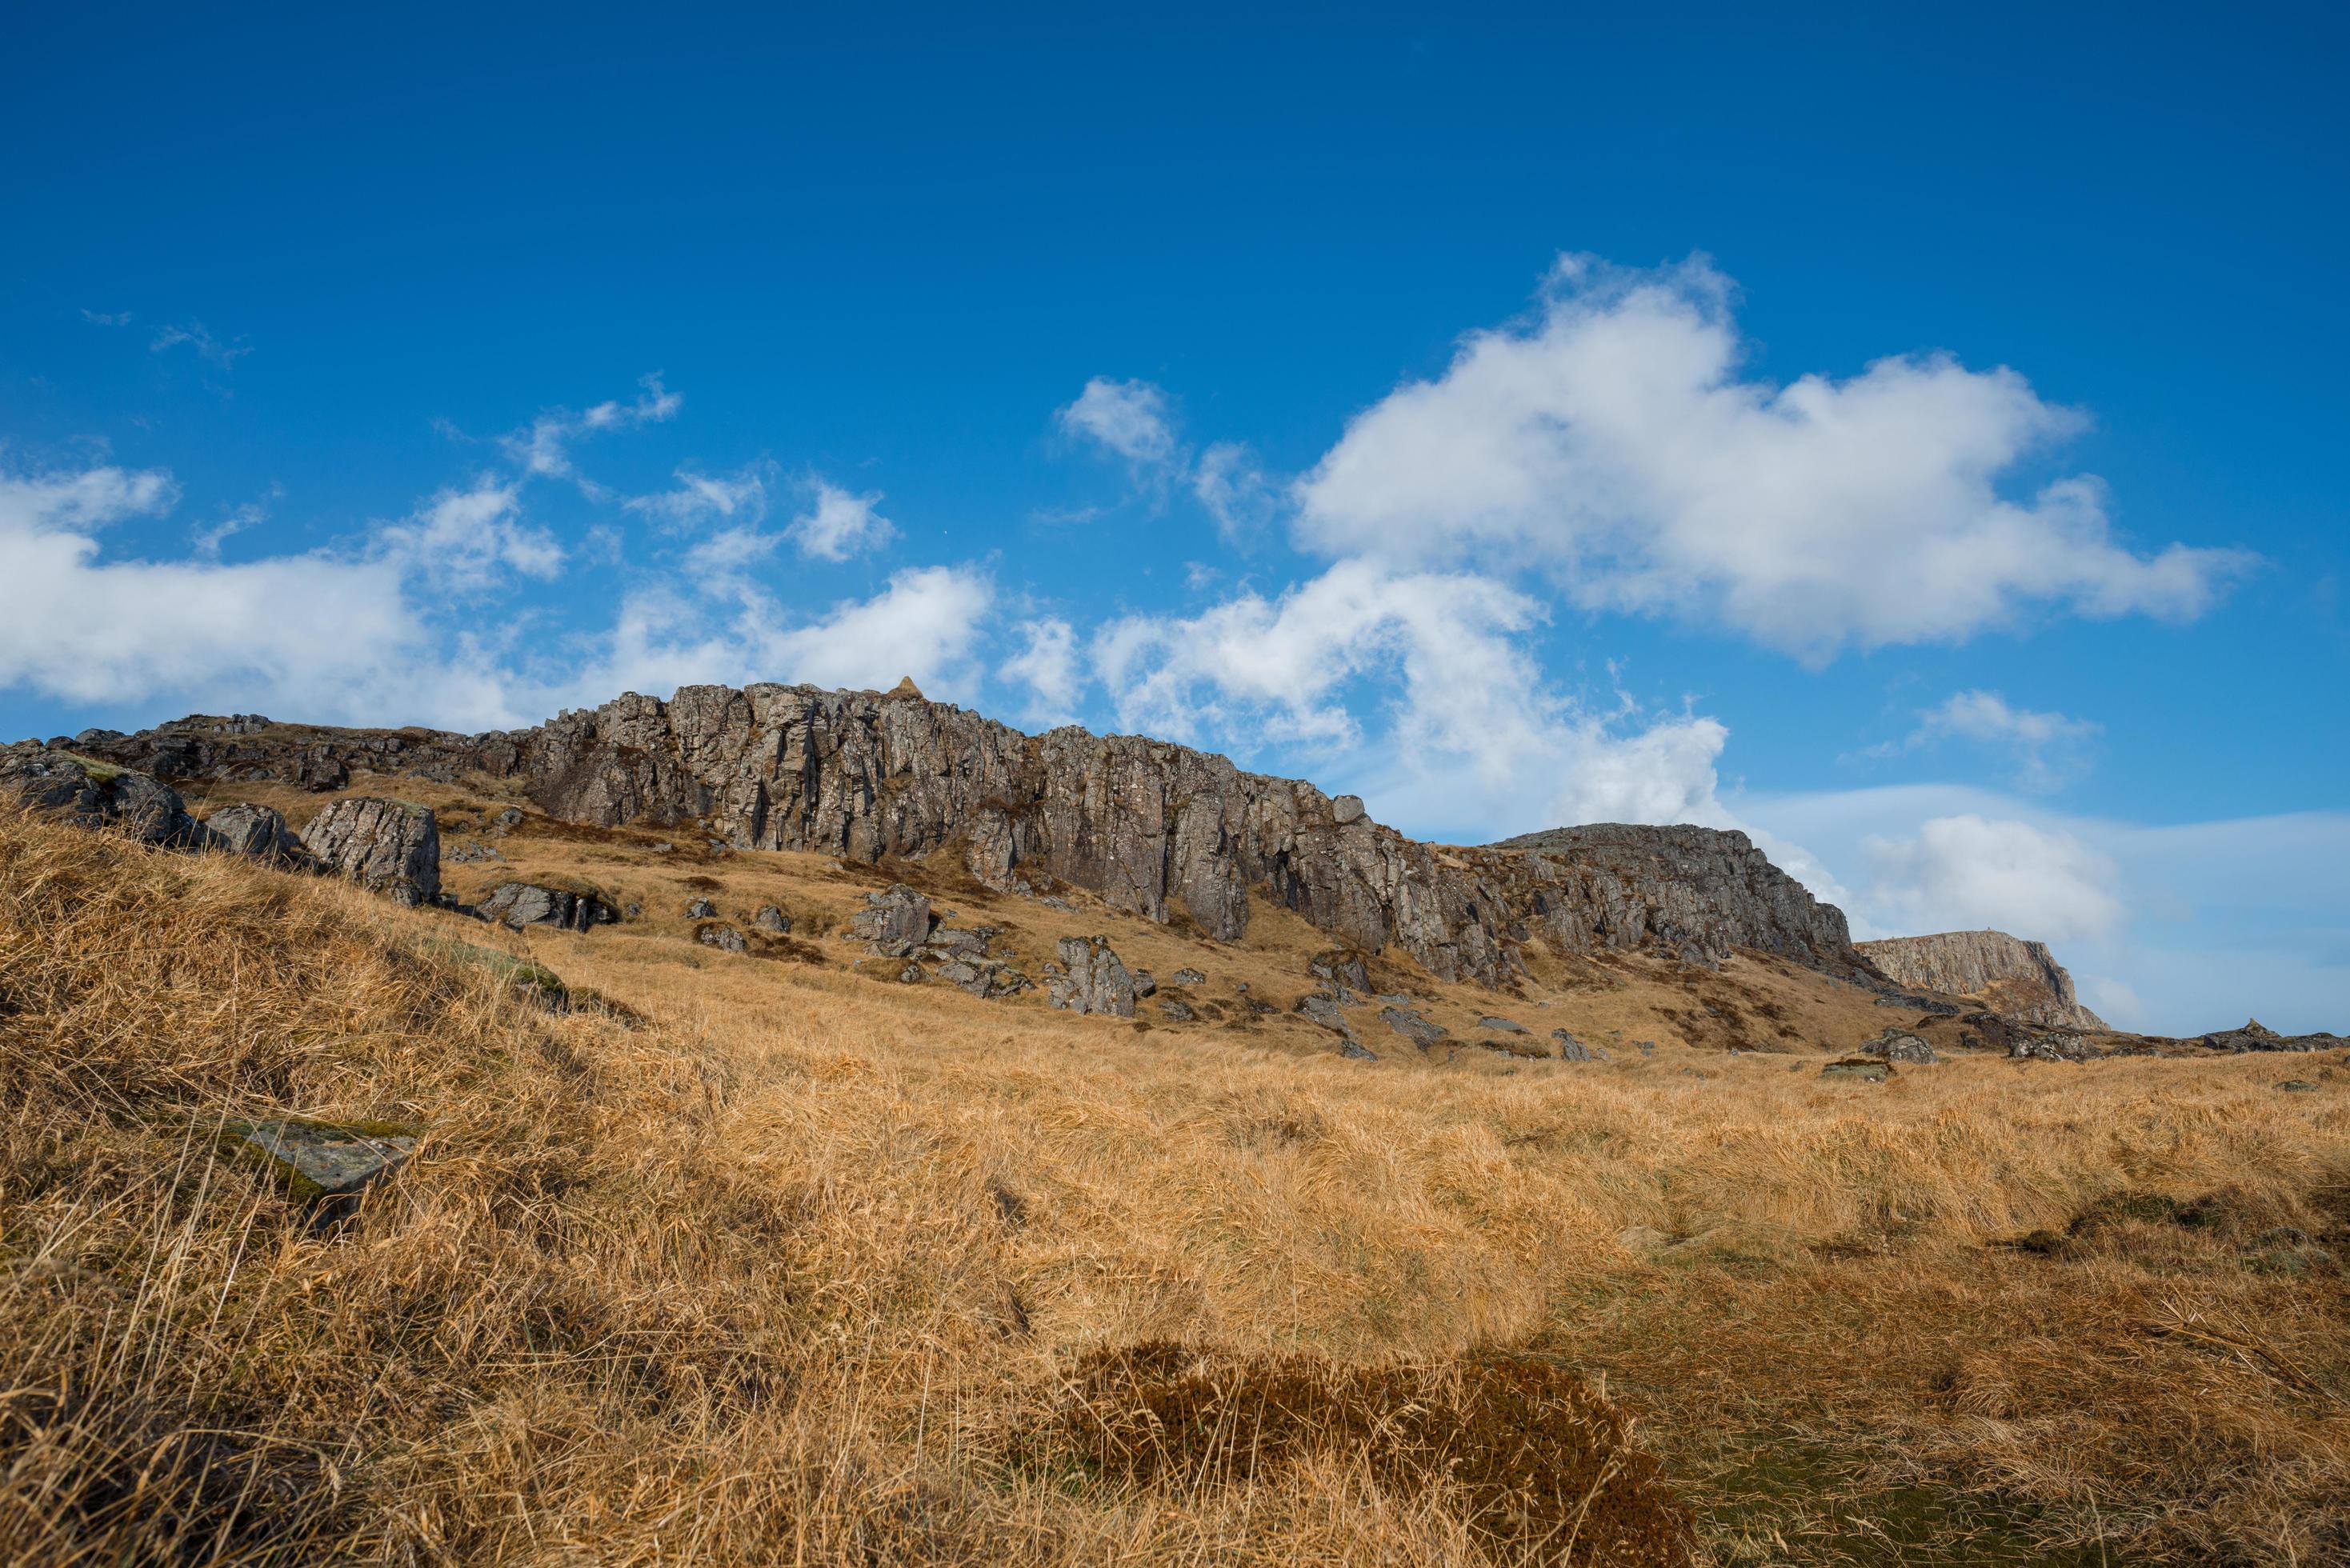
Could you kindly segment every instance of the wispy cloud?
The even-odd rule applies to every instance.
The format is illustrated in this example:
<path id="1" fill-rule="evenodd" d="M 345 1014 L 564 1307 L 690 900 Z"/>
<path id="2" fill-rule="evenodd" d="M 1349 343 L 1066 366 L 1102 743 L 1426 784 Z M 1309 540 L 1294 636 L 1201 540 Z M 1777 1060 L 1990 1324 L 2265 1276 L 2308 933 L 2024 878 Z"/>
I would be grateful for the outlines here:
<path id="1" fill-rule="evenodd" d="M 787 531 L 803 556 L 839 563 L 855 554 L 884 545 L 895 535 L 895 525 L 877 511 L 881 493 L 858 494 L 817 477 L 810 479 L 815 503 L 809 511 L 797 517 Z"/>
<path id="2" fill-rule="evenodd" d="M 631 401 L 607 400 L 579 412 L 559 407 L 541 412 L 528 426 L 502 439 L 501 445 L 527 475 L 570 480 L 593 499 L 609 499 L 608 491 L 577 473 L 568 451 L 572 442 L 584 436 L 669 421 L 682 407 L 682 396 L 666 389 L 659 372 L 639 379 L 640 394 Z"/>
<path id="3" fill-rule="evenodd" d="M 1135 488 L 1159 505 L 1176 486 L 1187 488 L 1229 541 L 1243 541 L 1271 521 L 1279 504 L 1280 491 L 1263 472 L 1244 442 L 1213 442 L 1197 452 L 1180 437 L 1171 399 L 1164 389 L 1149 381 L 1097 377 L 1089 379 L 1076 400 L 1055 411 L 1055 425 L 1065 435 L 1123 461 Z M 1099 513 L 1097 507 L 1055 519 L 1085 522 Z"/>
<path id="4" fill-rule="evenodd" d="M 253 349 L 242 335 L 227 342 L 217 338 L 200 321 L 192 321 L 183 326 L 166 326 L 160 329 L 150 344 L 151 351 L 159 353 L 182 346 L 190 348 L 200 359 L 224 371 L 231 369 L 235 360 L 251 353 Z M 122 322 L 128 322 L 128 313 L 123 314 Z"/>
<path id="5" fill-rule="evenodd" d="M 85 320 L 96 325 L 111 327 L 119 327 L 128 326 L 133 318 L 131 312 L 127 310 L 117 312 L 99 312 L 84 307 L 80 313 Z"/>
<path id="6" fill-rule="evenodd" d="M 2086 748 L 2102 731 L 2098 723 L 2057 712 L 2015 708 L 1999 692 L 1978 689 L 1955 692 L 1934 707 L 1918 712 L 1917 726 L 1902 740 L 1871 747 L 1866 754 L 1880 758 L 1935 746 L 1950 739 L 1974 742 L 2007 753 L 2014 764 L 2014 783 L 2036 794 L 2055 790 L 2078 778 L 2088 768 Z"/>

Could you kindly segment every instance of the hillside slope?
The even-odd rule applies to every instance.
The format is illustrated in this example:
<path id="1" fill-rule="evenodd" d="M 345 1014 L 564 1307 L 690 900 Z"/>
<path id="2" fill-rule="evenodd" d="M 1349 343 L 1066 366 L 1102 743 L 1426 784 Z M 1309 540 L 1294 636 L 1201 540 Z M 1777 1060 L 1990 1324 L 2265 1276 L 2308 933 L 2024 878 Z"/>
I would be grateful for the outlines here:
<path id="1" fill-rule="evenodd" d="M 1070 909 L 940 876 L 927 888 L 961 923 L 993 925 L 1035 967 L 1065 931 L 1101 935 L 1139 967 L 1203 977 L 1111 1019 L 901 981 L 843 928 L 901 867 L 669 846 L 644 829 L 581 827 L 455 784 L 408 782 L 442 812 L 452 876 L 469 898 L 497 877 L 562 879 L 642 912 L 596 930 L 504 929 L 224 855 L 186 855 L 0 813 L 0 1533 L 19 1561 L 1169 1563 L 1845 1562 L 1864 1543 L 1875 1561 L 2319 1561 L 2343 1551 L 2350 1440 L 2342 1278 L 2350 1074 L 2304 1057 L 2316 1093 L 2279 1095 L 2274 1063 L 2244 1057 L 2052 1064 L 1975 1056 L 1868 1081 L 1822 1077 L 1817 1040 L 1885 1020 L 1872 996 L 1786 961 L 1737 954 L 1712 971 L 1638 953 L 1596 953 L 1494 993 L 1375 960 L 1454 1044 L 1349 1061 L 1290 1000 L 1307 992 L 1326 936 L 1269 900 L 1233 943 L 1073 898 Z M 412 1158 L 337 1221 L 220 1147 L 224 1127 L 288 1115 L 414 1137 Z M 1522 1057 L 1470 1010 L 1571 1023 L 1607 1060 Z M 705 939 L 770 904 L 793 925 L 730 952 Z M 1780 1052 L 1724 1054 L 1726 1015 Z M 313 805 L 299 787 L 265 781 L 234 793 Z"/>

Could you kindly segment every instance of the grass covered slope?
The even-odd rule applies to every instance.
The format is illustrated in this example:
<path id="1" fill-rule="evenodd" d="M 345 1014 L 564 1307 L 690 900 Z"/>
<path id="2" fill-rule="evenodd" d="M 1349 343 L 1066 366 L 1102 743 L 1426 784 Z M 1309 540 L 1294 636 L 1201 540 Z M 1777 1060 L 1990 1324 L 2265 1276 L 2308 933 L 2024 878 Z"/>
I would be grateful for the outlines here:
<path id="1" fill-rule="evenodd" d="M 788 872 L 812 959 L 717 953 L 678 916 L 587 935 L 510 934 L 322 882 L 0 815 L 0 1540 L 20 1562 L 1457 1563 L 2324 1561 L 2350 1552 L 2350 1309 L 2336 1263 L 2350 1210 L 2350 1073 L 2299 1060 L 2317 1093 L 2278 1094 L 2278 1064 L 2253 1058 L 2044 1064 L 1970 1057 L 1874 1085 L 1820 1080 L 1816 1059 L 1662 1047 L 1605 1063 L 1342 1061 L 1280 1017 L 1154 1029 L 883 981 L 825 958 L 826 870 L 743 856 L 692 868 L 641 861 L 623 839 L 566 841 L 572 870 L 652 907 L 688 875 L 744 901 Z M 283 1115 L 421 1128 L 416 1156 L 343 1222 L 323 1225 L 260 1170 L 219 1155 L 224 1122 Z M 1276 922 L 1246 951 L 1101 919 L 1129 961 L 1273 977 L 1296 960 Z M 536 961 L 585 1004 L 553 1012 L 540 973 L 467 949 Z M 1663 1007 L 1636 985 L 1591 994 L 1591 1008 Z M 1789 1017 L 1845 1002 L 1785 992 Z"/>

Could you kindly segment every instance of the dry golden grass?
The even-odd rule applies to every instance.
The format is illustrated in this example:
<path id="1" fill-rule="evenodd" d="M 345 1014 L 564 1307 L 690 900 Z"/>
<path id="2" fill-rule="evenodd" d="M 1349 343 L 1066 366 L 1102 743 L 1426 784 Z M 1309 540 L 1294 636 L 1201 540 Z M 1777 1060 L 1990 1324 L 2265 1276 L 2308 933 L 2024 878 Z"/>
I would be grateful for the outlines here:
<path id="1" fill-rule="evenodd" d="M 691 944 L 682 879 L 706 877 L 723 914 L 778 901 L 809 928 L 837 922 L 874 877 L 803 857 L 650 855 L 649 835 L 522 831 L 466 887 L 537 871 L 584 877 L 645 904 L 646 919 L 586 936 L 511 935 L 326 884 L 10 819 L 0 824 L 0 1534 L 17 1562 L 1476 1563 L 1611 1559 L 1436 1463 L 1424 1397 L 1492 1366 L 1552 1368 L 1595 1390 L 1591 1473 L 1632 1474 L 1653 1451 L 1711 1562 L 2331 1562 L 2350 1556 L 2350 1308 L 2325 1251 L 2350 1256 L 2350 1072 L 2306 1061 L 1954 1062 L 1874 1085 L 1822 1082 L 1817 1063 L 1891 1016 L 1800 972 L 1746 960 L 1705 982 L 1786 1056 L 1690 1049 L 1682 975 L 1562 966 L 1509 1002 L 1394 973 L 1459 1033 L 1470 1009 L 1662 1044 L 1600 1064 L 1419 1057 L 1399 1042 L 1367 1066 L 1286 1015 L 1149 1028 L 868 979 L 823 934 L 820 964 L 724 955 Z M 1186 1410 L 1212 1385 L 1210 1428 L 1262 1433 L 1268 1388 L 1377 1391 L 1306 1404 L 1278 1463 L 1123 1466 L 1072 1417 L 1110 1354 L 1181 1344 Z M 422 1126 L 419 1157 L 340 1227 L 323 1230 L 210 1141 L 222 1118 L 271 1110 Z M 1269 915 L 1241 946 L 960 890 L 941 896 L 1038 959 L 1056 933 L 1097 929 L 1163 977 L 1186 961 L 1283 1004 L 1304 991 L 1315 933 Z M 451 937 L 527 954 L 645 1015 L 552 1014 L 431 940 Z M 1360 1440 L 1384 1413 L 1410 1442 Z M 1562 1436 L 1553 1483 L 1587 1458 Z"/>

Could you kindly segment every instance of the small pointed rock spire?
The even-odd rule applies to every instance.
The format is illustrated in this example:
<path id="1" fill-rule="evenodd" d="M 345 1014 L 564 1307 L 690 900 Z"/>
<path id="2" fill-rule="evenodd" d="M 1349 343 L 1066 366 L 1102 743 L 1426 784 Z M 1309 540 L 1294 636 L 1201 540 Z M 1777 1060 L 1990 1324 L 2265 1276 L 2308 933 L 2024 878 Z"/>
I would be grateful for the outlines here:
<path id="1" fill-rule="evenodd" d="M 900 681 L 885 695 L 891 698 L 905 697 L 920 701 L 925 700 L 922 693 L 910 675 L 901 678 Z"/>

